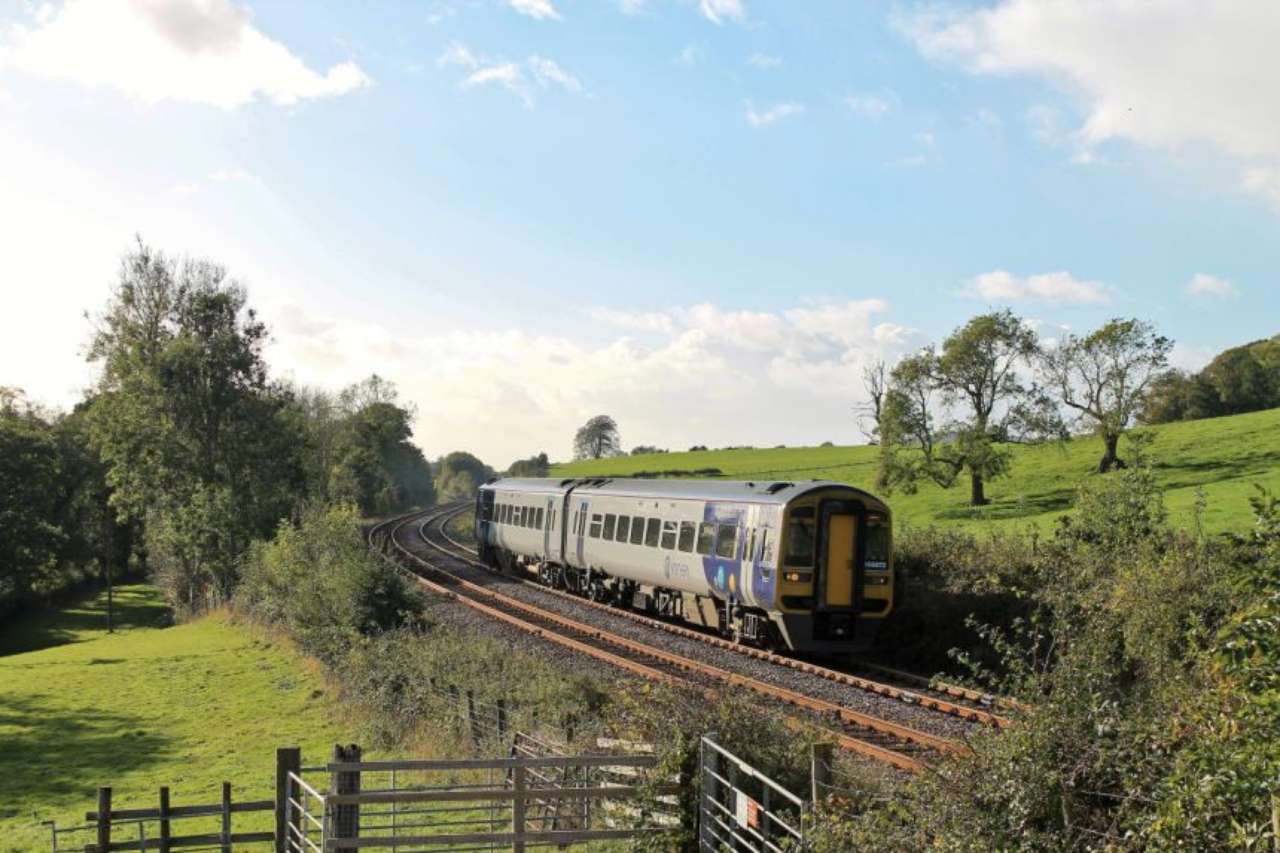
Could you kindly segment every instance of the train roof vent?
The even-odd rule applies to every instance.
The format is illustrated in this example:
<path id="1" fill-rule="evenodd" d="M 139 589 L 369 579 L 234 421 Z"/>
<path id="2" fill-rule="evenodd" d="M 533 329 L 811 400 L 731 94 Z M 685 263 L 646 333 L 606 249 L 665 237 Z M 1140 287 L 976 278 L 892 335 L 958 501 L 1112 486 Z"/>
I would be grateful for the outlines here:
<path id="1" fill-rule="evenodd" d="M 794 485 L 792 482 L 775 482 L 766 488 L 765 491 L 768 494 L 775 494 L 780 491 Z"/>

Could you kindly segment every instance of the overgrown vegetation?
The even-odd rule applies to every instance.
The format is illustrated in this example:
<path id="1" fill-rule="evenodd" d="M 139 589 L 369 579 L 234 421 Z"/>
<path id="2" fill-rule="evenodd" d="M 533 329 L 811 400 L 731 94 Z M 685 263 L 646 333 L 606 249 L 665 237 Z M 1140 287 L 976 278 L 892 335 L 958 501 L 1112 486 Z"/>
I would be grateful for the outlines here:
<path id="1" fill-rule="evenodd" d="M 916 585 L 928 589 L 931 579 L 958 586 L 989 605 L 967 620 L 976 638 L 953 651 L 955 662 L 983 687 L 1022 699 L 1032 707 L 1010 731 L 976 739 L 973 753 L 947 760 L 912 783 L 889 807 L 832 813 L 830 849 L 1228 849 L 1260 849 L 1272 843 L 1272 810 L 1280 779 L 1280 504 L 1262 489 L 1252 503 L 1257 523 L 1251 534 L 1215 539 L 1171 530 L 1153 471 L 1138 452 L 1134 467 L 1082 485 L 1073 511 L 1050 537 L 973 543 L 946 536 L 922 537 L 906 568 L 928 567 Z M 949 599 L 937 623 L 951 626 L 966 605 Z"/>

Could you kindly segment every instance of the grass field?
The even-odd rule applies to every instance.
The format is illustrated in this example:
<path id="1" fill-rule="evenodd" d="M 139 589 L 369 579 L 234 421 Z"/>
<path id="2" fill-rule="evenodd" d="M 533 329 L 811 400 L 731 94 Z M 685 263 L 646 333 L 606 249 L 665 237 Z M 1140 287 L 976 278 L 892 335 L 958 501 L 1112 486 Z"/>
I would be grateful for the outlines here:
<path id="1" fill-rule="evenodd" d="M 1244 529 L 1252 521 L 1248 499 L 1256 482 L 1280 493 L 1280 409 L 1223 418 L 1176 423 L 1149 428 L 1156 438 L 1149 452 L 1165 493 L 1166 505 L 1175 523 L 1189 527 L 1193 522 L 1198 489 L 1203 489 L 1205 505 L 1202 521 L 1206 533 Z M 1012 474 L 987 484 L 991 505 L 976 509 L 967 506 L 968 482 L 963 479 L 948 491 L 928 483 L 916 495 L 897 494 L 889 496 L 899 524 L 957 526 L 978 530 L 1030 526 L 1046 528 L 1071 505 L 1076 484 L 1094 475 L 1102 449 L 1100 440 L 1088 436 L 1059 445 L 1015 446 Z M 614 458 L 554 466 L 553 475 L 626 475 L 641 471 L 720 469 L 726 478 L 781 480 L 832 479 L 872 490 L 875 477 L 877 448 L 868 446 L 701 451 Z"/>
<path id="2" fill-rule="evenodd" d="M 254 628 L 237 625 L 218 614 L 187 624 L 164 628 L 166 609 L 154 588 L 137 584 L 116 590 L 118 633 L 105 633 L 104 597 L 93 596 L 61 610 L 42 612 L 0 627 L 0 851 L 49 850 L 48 832 L 38 821 L 56 819 L 60 825 L 78 823 L 93 806 L 97 785 L 112 784 L 117 807 L 154 807 L 160 785 L 170 785 L 175 805 L 217 802 L 222 780 L 233 781 L 235 799 L 269 799 L 274 789 L 274 751 L 277 746 L 300 745 L 305 762 L 326 758 L 334 743 L 357 740 L 315 665 Z M 182 828 L 204 831 L 197 823 Z"/>

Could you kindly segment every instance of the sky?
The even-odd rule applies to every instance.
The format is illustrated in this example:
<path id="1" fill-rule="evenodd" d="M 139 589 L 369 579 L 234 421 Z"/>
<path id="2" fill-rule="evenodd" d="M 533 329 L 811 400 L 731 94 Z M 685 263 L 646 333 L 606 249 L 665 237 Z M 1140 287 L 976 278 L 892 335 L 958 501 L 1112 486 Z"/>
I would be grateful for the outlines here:
<path id="1" fill-rule="evenodd" d="M 1113 316 L 1146 318 L 1175 340 L 1174 363 L 1193 370 L 1226 346 L 1280 333 L 1280 5 L 1270 0 L 998 0 L 986 3 L 768 2 L 761 0 L 440 0 L 374 4 L 208 0 L 0 0 L 0 380 L 51 406 L 72 406 L 96 375 L 83 356 L 92 314 L 104 307 L 121 258 L 137 236 L 168 253 L 218 260 L 242 283 L 273 334 L 267 353 L 274 375 L 333 390 L 375 372 L 394 381 L 416 408 L 415 439 L 429 456 L 468 449 L 497 467 L 541 451 L 566 459 L 576 427 L 599 412 L 616 417 L 624 446 L 857 443 L 862 366 L 938 341 L 976 312 L 1011 307 L 1049 339 L 1094 328 Z"/>

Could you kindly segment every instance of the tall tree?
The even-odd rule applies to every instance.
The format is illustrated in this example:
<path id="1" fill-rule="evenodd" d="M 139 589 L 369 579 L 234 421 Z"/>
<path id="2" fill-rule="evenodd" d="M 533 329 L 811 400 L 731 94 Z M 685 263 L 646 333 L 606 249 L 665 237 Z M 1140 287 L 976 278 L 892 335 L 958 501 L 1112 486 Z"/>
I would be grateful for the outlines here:
<path id="1" fill-rule="evenodd" d="M 550 465 L 547 453 L 543 452 L 526 459 L 518 460 L 512 463 L 507 472 L 509 476 L 518 477 L 547 477 Z"/>
<path id="2" fill-rule="evenodd" d="M 89 359 L 102 364 L 98 395 L 88 415 L 90 439 L 106 466 L 113 506 L 122 518 L 144 519 L 149 554 L 171 599 L 182 609 L 198 608 L 210 598 L 226 598 L 234 582 L 238 558 L 254 536 L 268 536 L 302 490 L 302 473 L 298 455 L 302 442 L 286 412 L 288 399 L 269 384 L 262 350 L 268 331 L 248 306 L 245 290 L 229 279 L 224 268 L 207 261 L 176 261 L 140 242 L 123 260 L 119 277 L 90 344 Z"/>
<path id="3" fill-rule="evenodd" d="M 975 506 L 987 504 L 985 482 L 1007 472 L 1010 453 L 996 442 L 1039 431 L 1044 409 L 1041 391 L 1024 383 L 1016 371 L 1036 355 L 1039 346 L 1033 330 L 1008 310 L 976 316 L 944 341 L 940 352 L 930 347 L 894 366 L 882 416 L 883 441 L 887 442 L 881 462 L 881 483 L 910 489 L 924 476 L 948 489 L 962 472 L 968 472 L 971 484 L 970 503 Z M 940 406 L 955 416 L 939 428 L 935 421 L 935 393 Z M 911 446 L 918 452 L 910 457 L 897 452 L 897 446 Z"/>
<path id="4" fill-rule="evenodd" d="M 494 474 L 492 469 L 472 454 L 462 451 L 455 451 L 447 455 L 439 462 L 435 481 L 440 501 L 460 500 L 473 498 L 477 487 L 492 478 Z"/>
<path id="5" fill-rule="evenodd" d="M 1126 465 L 1117 452 L 1119 440 L 1138 412 L 1147 389 L 1166 367 L 1173 342 L 1157 333 L 1153 324 L 1135 319 L 1113 319 L 1084 337 L 1067 334 L 1056 347 L 1041 351 L 1038 361 L 1041 374 L 1063 405 L 1077 413 L 1079 422 L 1102 438 L 1105 448 L 1098 467 L 1102 473 Z"/>
<path id="6" fill-rule="evenodd" d="M 596 459 L 621 453 L 621 441 L 617 424 L 610 415 L 598 415 L 593 417 L 576 432 L 574 440 L 574 453 L 576 459 Z"/>

